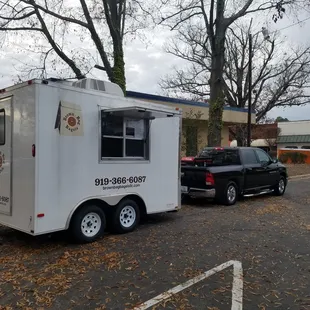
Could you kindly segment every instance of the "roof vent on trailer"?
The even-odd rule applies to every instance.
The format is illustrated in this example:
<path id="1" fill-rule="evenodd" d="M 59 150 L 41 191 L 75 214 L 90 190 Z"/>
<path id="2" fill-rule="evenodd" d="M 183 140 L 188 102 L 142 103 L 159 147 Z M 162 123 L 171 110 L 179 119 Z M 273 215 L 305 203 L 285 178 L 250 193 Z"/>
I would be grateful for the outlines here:
<path id="1" fill-rule="evenodd" d="M 124 97 L 124 94 L 121 88 L 116 84 L 111 82 L 100 80 L 85 78 L 72 83 L 72 86 L 85 89 L 91 90 L 95 90 L 104 92 L 110 94 Z"/>

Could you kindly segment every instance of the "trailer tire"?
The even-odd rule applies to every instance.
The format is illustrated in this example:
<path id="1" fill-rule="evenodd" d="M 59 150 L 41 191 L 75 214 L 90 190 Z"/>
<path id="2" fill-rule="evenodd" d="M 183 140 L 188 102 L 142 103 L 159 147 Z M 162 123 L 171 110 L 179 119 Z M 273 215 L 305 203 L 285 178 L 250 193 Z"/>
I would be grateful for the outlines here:
<path id="1" fill-rule="evenodd" d="M 106 226 L 106 218 L 104 213 L 102 209 L 95 205 L 85 205 L 76 212 L 73 217 L 71 221 L 70 228 L 70 232 L 75 241 L 79 243 L 88 243 L 93 242 L 102 236 L 103 236 Z"/>
<path id="2" fill-rule="evenodd" d="M 121 201 L 120 201 L 113 213 L 112 216 L 112 228 L 113 232 L 121 234 L 130 232 L 134 230 L 137 226 L 139 224 L 140 218 L 140 210 L 138 204 L 134 201 L 130 199 L 125 199 Z"/>

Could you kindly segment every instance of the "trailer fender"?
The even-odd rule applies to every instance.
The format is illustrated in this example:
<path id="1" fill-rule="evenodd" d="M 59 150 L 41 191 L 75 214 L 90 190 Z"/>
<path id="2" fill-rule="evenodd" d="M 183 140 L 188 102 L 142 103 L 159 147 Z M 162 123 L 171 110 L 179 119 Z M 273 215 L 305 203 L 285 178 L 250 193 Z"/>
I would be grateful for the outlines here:
<path id="1" fill-rule="evenodd" d="M 67 219 L 65 229 L 68 229 L 73 215 L 78 208 L 89 201 L 96 200 L 100 200 L 104 203 L 111 207 L 115 206 L 124 198 L 130 196 L 135 196 L 139 197 L 142 201 L 144 201 L 140 195 L 136 193 L 125 193 L 121 194 L 108 196 L 94 196 L 88 197 L 78 202 L 71 211 Z"/>

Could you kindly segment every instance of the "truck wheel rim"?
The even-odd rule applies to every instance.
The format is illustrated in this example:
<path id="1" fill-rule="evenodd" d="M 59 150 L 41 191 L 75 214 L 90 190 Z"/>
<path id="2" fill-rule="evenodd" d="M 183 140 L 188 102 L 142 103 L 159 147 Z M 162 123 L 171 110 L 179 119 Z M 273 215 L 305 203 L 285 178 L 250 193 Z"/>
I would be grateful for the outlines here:
<path id="1" fill-rule="evenodd" d="M 235 200 L 236 196 L 236 191 L 235 187 L 231 185 L 231 186 L 228 187 L 227 193 L 227 197 L 229 201 L 229 202 L 233 202 Z"/>
<path id="2" fill-rule="evenodd" d="M 101 220 L 100 216 L 96 213 L 91 212 L 91 213 L 86 214 L 82 220 L 81 225 L 81 230 L 84 235 L 88 237 L 92 237 L 96 235 L 100 230 L 101 226 Z"/>
<path id="3" fill-rule="evenodd" d="M 136 213 L 135 209 L 131 206 L 126 206 L 121 210 L 120 217 L 120 221 L 122 226 L 127 228 L 131 227 L 134 223 L 136 218 Z"/>
<path id="4" fill-rule="evenodd" d="M 283 192 L 285 187 L 284 181 L 282 178 L 279 182 L 279 190 L 281 194 Z"/>

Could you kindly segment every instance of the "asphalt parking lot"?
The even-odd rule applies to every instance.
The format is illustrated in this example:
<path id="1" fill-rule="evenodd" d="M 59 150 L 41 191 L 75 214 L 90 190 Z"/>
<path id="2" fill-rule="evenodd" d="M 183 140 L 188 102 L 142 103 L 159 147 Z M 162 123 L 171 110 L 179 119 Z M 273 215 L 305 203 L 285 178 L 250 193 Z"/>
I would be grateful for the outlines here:
<path id="1" fill-rule="evenodd" d="M 156 296 L 203 273 L 229 261 L 241 262 L 243 273 L 237 280 L 243 284 L 242 308 L 240 303 L 235 303 L 234 309 L 289 309 L 310 310 L 310 179 L 290 181 L 286 194 L 281 198 L 270 195 L 246 199 L 231 207 L 216 206 L 206 201 L 196 201 L 184 206 L 181 212 L 149 217 L 135 232 L 124 235 L 108 235 L 99 241 L 88 245 L 73 245 L 68 243 L 62 233 L 50 238 L 46 237 L 34 238 L 0 226 L 0 309 L 132 309 L 140 303 L 151 300 Z M 232 309 L 232 291 L 241 297 L 234 283 L 233 264 L 203 279 L 199 283 L 192 285 L 153 307 L 142 309 Z"/>

